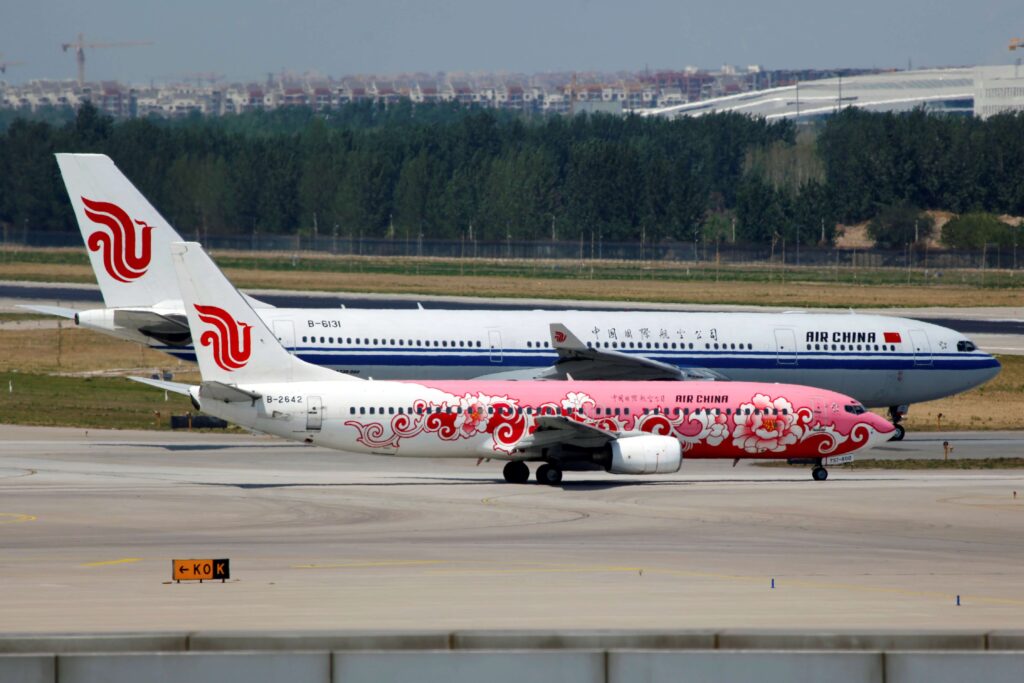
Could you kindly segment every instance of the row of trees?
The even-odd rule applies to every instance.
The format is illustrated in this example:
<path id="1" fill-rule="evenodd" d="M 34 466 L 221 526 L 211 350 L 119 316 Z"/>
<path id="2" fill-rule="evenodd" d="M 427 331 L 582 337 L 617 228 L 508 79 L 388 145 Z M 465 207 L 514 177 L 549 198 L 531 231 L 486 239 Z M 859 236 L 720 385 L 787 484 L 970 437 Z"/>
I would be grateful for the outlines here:
<path id="1" fill-rule="evenodd" d="M 220 118 L 112 121 L 85 105 L 73 120 L 1 120 L 0 151 L 0 222 L 42 230 L 74 230 L 73 218 L 52 154 L 58 151 L 102 152 L 108 154 L 183 234 L 309 233 L 416 238 L 534 239 L 675 240 L 733 240 L 747 243 L 832 241 L 836 222 L 868 220 L 887 205 L 1024 213 L 1024 116 L 1004 116 L 984 121 L 924 114 L 882 115 L 847 110 L 798 135 L 794 125 L 731 114 L 670 121 L 659 118 L 596 116 L 530 118 L 451 105 L 415 106 L 405 104 L 388 109 L 356 104 L 325 117 L 301 108 Z"/>

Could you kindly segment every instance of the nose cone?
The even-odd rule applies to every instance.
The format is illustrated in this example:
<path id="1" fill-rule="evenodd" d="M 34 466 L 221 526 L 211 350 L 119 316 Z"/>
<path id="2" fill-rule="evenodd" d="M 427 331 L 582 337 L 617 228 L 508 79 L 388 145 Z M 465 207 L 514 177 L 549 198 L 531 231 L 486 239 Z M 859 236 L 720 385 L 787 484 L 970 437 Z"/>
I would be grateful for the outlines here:
<path id="1" fill-rule="evenodd" d="M 869 450 L 889 441 L 895 431 L 894 425 L 887 420 L 878 415 L 869 412 L 864 414 L 864 422 L 868 428 L 868 436 L 860 450 Z"/>
<path id="2" fill-rule="evenodd" d="M 979 377 L 978 384 L 982 384 L 992 379 L 998 375 L 1002 368 L 1001 364 L 994 356 L 986 354 L 986 364 L 978 373 Z"/>

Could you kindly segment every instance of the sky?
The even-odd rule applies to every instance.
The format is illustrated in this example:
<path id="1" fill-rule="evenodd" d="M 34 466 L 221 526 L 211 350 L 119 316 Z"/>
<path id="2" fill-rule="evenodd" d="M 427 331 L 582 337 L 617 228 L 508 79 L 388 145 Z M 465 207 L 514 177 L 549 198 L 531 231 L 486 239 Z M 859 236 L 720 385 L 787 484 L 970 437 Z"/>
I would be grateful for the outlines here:
<path id="1" fill-rule="evenodd" d="M 214 72 L 233 80 L 264 80 L 269 72 L 317 73 L 327 76 L 451 72 L 633 71 L 691 66 L 715 69 L 725 64 L 771 68 L 914 67 L 1012 63 L 1016 54 L 1006 49 L 1012 36 L 1024 38 L 1024 0 L 990 0 L 931 2 L 924 0 L 711 0 L 365 0 L 175 0 L 156 3 L 145 0 L 5 0 L 0 7 L 0 61 L 25 63 L 8 69 L 6 79 L 13 84 L 33 79 L 75 78 L 75 57 L 59 48 L 82 32 L 87 42 L 152 41 L 150 46 L 87 50 L 87 79 L 142 83 L 180 80 L 188 74 Z"/>

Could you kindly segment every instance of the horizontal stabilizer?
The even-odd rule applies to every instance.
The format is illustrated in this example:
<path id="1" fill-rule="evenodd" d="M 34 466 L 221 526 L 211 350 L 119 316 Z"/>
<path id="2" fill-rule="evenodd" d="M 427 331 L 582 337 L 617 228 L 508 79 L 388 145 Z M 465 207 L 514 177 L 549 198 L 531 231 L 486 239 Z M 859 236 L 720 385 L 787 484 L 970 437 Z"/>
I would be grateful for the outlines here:
<path id="1" fill-rule="evenodd" d="M 200 386 L 199 393 L 200 399 L 208 399 L 220 401 L 228 403 L 237 402 L 254 402 L 263 396 L 260 393 L 239 388 L 236 386 L 216 381 L 204 381 Z"/>
<path id="2" fill-rule="evenodd" d="M 52 306 L 25 304 L 18 304 L 16 307 L 47 315 L 50 315 L 65 318 L 74 319 L 77 310 Z"/>
<path id="3" fill-rule="evenodd" d="M 190 394 L 191 385 L 177 382 L 134 376 L 129 376 L 128 379 L 137 382 L 170 392 L 181 394 L 186 396 Z"/>

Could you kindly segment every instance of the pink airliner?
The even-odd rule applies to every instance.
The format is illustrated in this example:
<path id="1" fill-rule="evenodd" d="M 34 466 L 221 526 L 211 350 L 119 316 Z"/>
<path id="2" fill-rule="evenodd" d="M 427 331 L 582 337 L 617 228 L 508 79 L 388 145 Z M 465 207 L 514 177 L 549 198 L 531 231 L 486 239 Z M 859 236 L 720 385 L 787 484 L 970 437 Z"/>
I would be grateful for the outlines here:
<path id="1" fill-rule="evenodd" d="M 136 377 L 147 384 L 189 395 L 198 409 L 255 430 L 343 451 L 414 457 L 463 457 L 504 461 L 504 478 L 518 484 L 529 479 L 529 462 L 537 462 L 536 479 L 542 483 L 559 484 L 564 470 L 603 470 L 615 474 L 661 474 L 679 471 L 683 458 L 786 459 L 812 464 L 814 479 L 827 479 L 826 465 L 852 461 L 854 453 L 889 440 L 895 427 L 850 397 L 824 390 L 786 384 L 716 381 L 500 381 L 475 380 L 426 382 L 368 381 L 344 375 L 293 357 L 196 243 L 174 243 L 171 250 L 189 322 L 203 380 L 199 387 Z"/>

